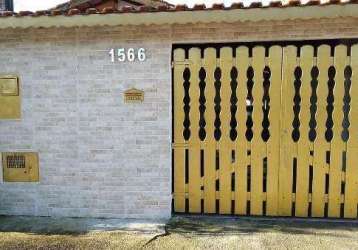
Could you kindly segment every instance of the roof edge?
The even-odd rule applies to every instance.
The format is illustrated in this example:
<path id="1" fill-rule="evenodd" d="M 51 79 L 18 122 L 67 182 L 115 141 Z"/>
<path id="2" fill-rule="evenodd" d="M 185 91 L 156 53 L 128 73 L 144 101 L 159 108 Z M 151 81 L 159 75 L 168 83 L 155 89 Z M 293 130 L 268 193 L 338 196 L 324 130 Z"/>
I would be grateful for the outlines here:
<path id="1" fill-rule="evenodd" d="M 230 23 L 235 22 L 271 20 L 291 20 L 298 19 L 305 20 L 310 19 L 327 18 L 358 17 L 358 4 L 343 4 L 338 5 L 325 5 L 282 8 L 261 8 L 239 9 L 218 10 L 214 9 L 204 11 L 200 10 L 184 11 L 145 12 L 131 13 L 98 13 L 82 15 L 75 15 L 39 16 L 25 16 L 21 17 L 11 16 L 0 18 L 0 29 L 13 28 L 39 28 L 62 27 L 110 26 L 137 25 L 152 25 L 175 24 L 201 23 L 220 22 Z"/>

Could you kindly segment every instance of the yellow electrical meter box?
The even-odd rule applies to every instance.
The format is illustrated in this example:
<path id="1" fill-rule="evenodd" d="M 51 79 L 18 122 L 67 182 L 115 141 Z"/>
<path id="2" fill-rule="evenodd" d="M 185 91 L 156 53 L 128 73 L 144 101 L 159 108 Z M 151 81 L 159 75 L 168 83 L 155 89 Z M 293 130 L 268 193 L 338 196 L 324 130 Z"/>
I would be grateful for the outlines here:
<path id="1" fill-rule="evenodd" d="M 39 162 L 38 153 L 30 152 L 7 152 L 2 154 L 3 176 L 4 182 L 39 182 Z"/>
<path id="2" fill-rule="evenodd" d="M 20 87 L 19 79 L 17 76 L 9 75 L 0 75 L 0 119 L 21 119 L 21 108 Z"/>

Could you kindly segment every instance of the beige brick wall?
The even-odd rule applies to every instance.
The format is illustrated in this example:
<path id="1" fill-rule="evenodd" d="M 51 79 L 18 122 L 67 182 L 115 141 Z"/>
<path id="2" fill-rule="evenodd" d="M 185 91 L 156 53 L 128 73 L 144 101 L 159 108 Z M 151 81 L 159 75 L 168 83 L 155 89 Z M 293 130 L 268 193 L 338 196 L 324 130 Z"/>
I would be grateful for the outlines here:
<path id="1" fill-rule="evenodd" d="M 80 28 L 62 29 L 2 30 L 0 38 L 0 73 L 16 73 L 21 77 L 22 89 L 22 119 L 18 121 L 0 121 L 0 151 L 36 151 L 40 153 L 41 183 L 3 183 L 0 173 L 0 214 L 22 215 L 137 218 L 169 218 L 171 213 L 171 118 L 171 47 L 173 43 L 204 42 L 225 42 L 335 38 L 358 38 L 358 19 L 348 19 L 272 22 L 265 21 L 254 23 L 177 25 L 172 26 L 114 27 Z M 149 56 L 146 62 L 124 63 L 111 63 L 108 53 L 109 48 L 145 47 Z M 123 104 L 123 92 L 132 86 L 145 90 L 145 102 L 141 104 Z"/>

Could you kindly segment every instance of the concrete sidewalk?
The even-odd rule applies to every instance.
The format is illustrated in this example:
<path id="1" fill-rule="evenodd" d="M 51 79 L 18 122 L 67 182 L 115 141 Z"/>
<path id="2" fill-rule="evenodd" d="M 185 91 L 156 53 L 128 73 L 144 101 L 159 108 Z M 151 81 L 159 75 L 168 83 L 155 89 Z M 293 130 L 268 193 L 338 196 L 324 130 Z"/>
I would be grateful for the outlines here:
<path id="1" fill-rule="evenodd" d="M 120 231 L 137 233 L 154 234 L 163 234 L 165 226 L 168 220 L 152 220 L 118 219 L 104 219 L 82 218 L 62 218 L 40 217 L 12 216 L 0 216 L 0 232 L 15 232 L 34 233 L 57 234 L 80 234 L 90 232 Z"/>
<path id="2" fill-rule="evenodd" d="M 219 216 L 175 216 L 169 221 L 148 221 L 105 219 L 50 218 L 22 217 L 0 217 L 0 249 L 123 249 L 246 249 L 358 249 L 358 222 L 345 220 L 323 220 L 276 218 L 243 218 Z"/>

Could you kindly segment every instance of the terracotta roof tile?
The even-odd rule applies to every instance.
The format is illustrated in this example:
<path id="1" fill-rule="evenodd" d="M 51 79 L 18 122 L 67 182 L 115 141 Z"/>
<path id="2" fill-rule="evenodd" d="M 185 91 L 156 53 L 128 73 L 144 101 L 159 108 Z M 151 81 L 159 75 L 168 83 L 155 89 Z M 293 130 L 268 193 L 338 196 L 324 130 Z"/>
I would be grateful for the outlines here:
<path id="1" fill-rule="evenodd" d="M 64 13 L 60 10 L 52 10 L 51 13 L 52 16 L 56 16 L 61 15 Z"/>
<path id="2" fill-rule="evenodd" d="M 306 5 L 309 6 L 320 5 L 321 4 L 319 0 L 311 0 L 307 2 Z"/>
<path id="3" fill-rule="evenodd" d="M 339 0 L 329 0 L 329 2 L 327 3 L 332 4 L 338 4 L 342 2 Z"/>
<path id="4" fill-rule="evenodd" d="M 170 8 L 166 5 L 161 5 L 157 7 L 157 10 L 160 11 L 168 11 L 169 9 Z"/>
<path id="5" fill-rule="evenodd" d="M 63 11 L 69 11 L 69 9 L 74 8 L 80 9 L 82 11 L 86 11 L 86 9 L 96 7 L 96 6 L 106 2 L 106 0 L 67 0 L 67 2 L 60 4 L 55 7 L 51 9 L 59 9 Z M 144 5 L 154 7 L 158 7 L 161 5 L 166 5 L 169 7 L 173 7 L 174 5 L 162 0 L 128 0 L 128 2 L 135 5 L 136 6 L 140 6 Z"/>
<path id="6" fill-rule="evenodd" d="M 134 7 L 130 6 L 125 6 L 121 8 L 120 7 L 119 11 L 125 13 L 135 11 Z"/>
<path id="7" fill-rule="evenodd" d="M 218 10 L 222 9 L 226 9 L 225 8 L 224 4 L 220 3 L 221 4 L 213 4 L 212 9 Z"/>
<path id="8" fill-rule="evenodd" d="M 51 11 L 45 10 L 39 10 L 41 11 L 36 11 L 34 14 L 34 16 L 44 16 L 51 15 Z"/>
<path id="9" fill-rule="evenodd" d="M 252 2 L 249 7 L 250 8 L 262 8 L 263 6 L 261 2 Z"/>
<path id="10" fill-rule="evenodd" d="M 231 7 L 229 8 L 234 9 L 239 9 L 244 8 L 244 4 L 241 2 L 237 3 L 232 3 Z"/>
<path id="11" fill-rule="evenodd" d="M 186 5 L 178 5 L 175 7 L 175 11 L 184 11 L 188 9 L 188 6 Z"/>
<path id="12" fill-rule="evenodd" d="M 86 10 L 86 14 L 96 14 L 98 12 L 97 9 L 93 8 L 89 8 Z"/>
<path id="13" fill-rule="evenodd" d="M 302 5 L 300 0 L 291 0 L 286 4 L 289 6 L 298 6 Z"/>
<path id="14" fill-rule="evenodd" d="M 32 16 L 34 13 L 30 11 L 20 11 L 18 14 L 18 16 Z"/>
<path id="15" fill-rule="evenodd" d="M 116 12 L 117 10 L 112 7 L 106 7 L 100 12 L 103 14 L 108 14 Z"/>
<path id="16" fill-rule="evenodd" d="M 153 8 L 149 6 L 141 6 L 137 8 L 137 11 L 140 12 L 148 12 L 153 11 Z"/>
<path id="17" fill-rule="evenodd" d="M 198 4 L 194 5 L 195 6 L 191 9 L 194 10 L 205 10 L 206 9 L 206 5 L 204 4 Z"/>
<path id="18" fill-rule="evenodd" d="M 118 10 L 111 7 L 107 7 L 100 12 L 94 8 L 88 8 L 84 10 L 73 8 L 68 11 L 58 10 L 57 9 L 49 11 L 38 11 L 34 13 L 29 11 L 22 11 L 18 13 L 6 11 L 0 13 L 0 17 L 7 17 L 12 16 L 17 17 L 32 16 L 36 17 L 41 16 L 52 16 L 65 15 L 69 16 L 78 15 L 101 14 L 120 13 L 136 12 L 140 13 L 157 11 L 155 12 L 176 11 L 199 11 L 222 10 L 239 9 L 262 8 L 271 8 L 294 7 L 298 7 L 324 5 L 335 5 L 358 4 L 358 0 L 350 0 L 346 1 L 338 0 L 330 0 L 327 2 L 323 3 L 318 0 L 311 0 L 307 3 L 303 3 L 299 0 L 291 0 L 286 4 L 284 4 L 280 1 L 274 0 L 268 4 L 263 6 L 261 2 L 255 2 L 251 3 L 248 7 L 245 7 L 242 2 L 233 3 L 230 7 L 226 7 L 222 4 L 218 3 L 213 5 L 212 7 L 208 7 L 204 4 L 196 4 L 194 7 L 190 8 L 185 5 L 167 6 L 169 5 L 161 5 L 155 8 L 151 6 L 143 6 L 137 7 L 127 6 L 123 7 Z"/>
<path id="19" fill-rule="evenodd" d="M 81 14 L 81 11 L 78 9 L 70 9 L 68 12 L 68 14 L 69 16 Z"/>
<path id="20" fill-rule="evenodd" d="M 281 1 L 273 1 L 269 3 L 269 7 L 274 7 L 272 8 L 278 7 L 282 7 L 282 5 L 283 5 Z"/>

